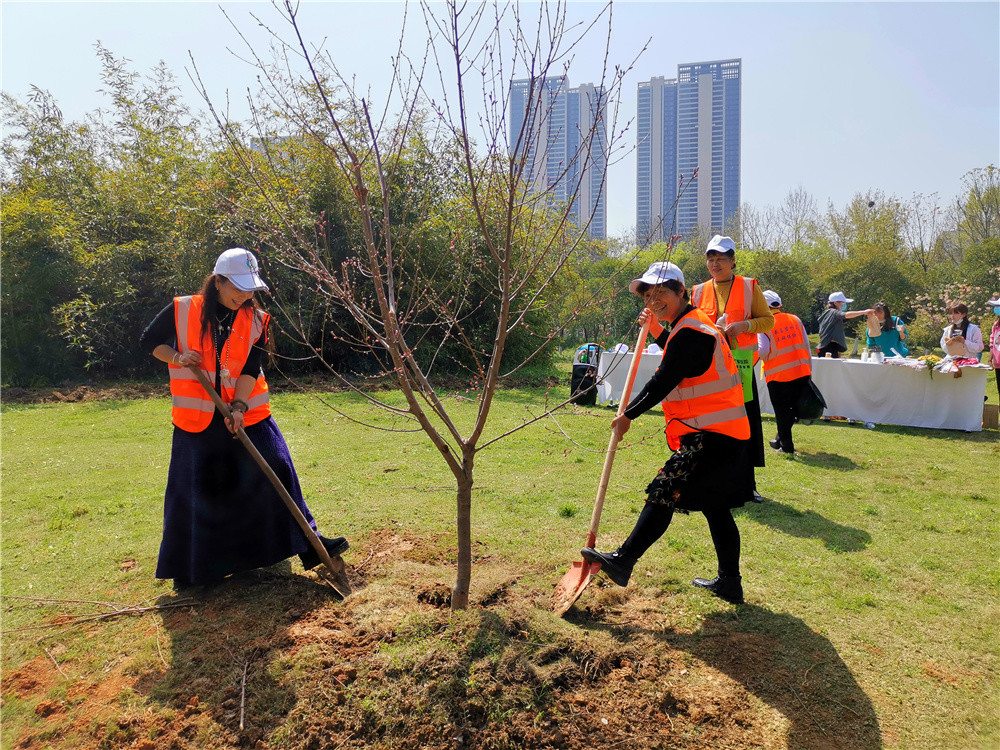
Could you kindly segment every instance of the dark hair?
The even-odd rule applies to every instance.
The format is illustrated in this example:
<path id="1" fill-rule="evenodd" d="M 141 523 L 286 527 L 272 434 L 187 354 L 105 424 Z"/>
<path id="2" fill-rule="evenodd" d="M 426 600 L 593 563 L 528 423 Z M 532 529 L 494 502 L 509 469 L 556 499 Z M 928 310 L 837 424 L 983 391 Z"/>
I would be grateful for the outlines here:
<path id="1" fill-rule="evenodd" d="M 947 313 L 958 313 L 963 316 L 963 320 L 961 324 L 961 332 L 963 337 L 967 337 L 968 328 L 970 323 L 968 316 L 968 307 L 963 303 L 953 303 L 947 309 Z"/>
<path id="2" fill-rule="evenodd" d="M 893 320 L 891 313 L 887 304 L 885 301 L 880 301 L 872 308 L 876 311 L 881 309 L 884 313 L 884 318 L 880 325 L 882 331 L 888 331 L 893 330 L 895 326 Z"/>
<path id="3" fill-rule="evenodd" d="M 215 281 L 229 281 L 226 276 L 214 273 L 207 276 L 199 293 L 203 298 L 203 302 L 201 314 L 201 336 L 203 341 L 206 337 L 212 340 L 213 326 L 218 322 L 219 292 Z M 242 306 L 253 311 L 261 309 L 257 304 L 255 296 L 251 296 Z M 266 348 L 270 356 L 274 356 L 269 333 L 265 332 Z"/>
<path id="4" fill-rule="evenodd" d="M 673 279 L 669 279 L 657 285 L 651 285 L 644 282 L 639 282 L 636 287 L 636 294 L 643 295 L 650 289 L 657 286 L 669 289 L 686 301 L 688 300 L 688 293 L 686 288 L 680 281 Z"/>

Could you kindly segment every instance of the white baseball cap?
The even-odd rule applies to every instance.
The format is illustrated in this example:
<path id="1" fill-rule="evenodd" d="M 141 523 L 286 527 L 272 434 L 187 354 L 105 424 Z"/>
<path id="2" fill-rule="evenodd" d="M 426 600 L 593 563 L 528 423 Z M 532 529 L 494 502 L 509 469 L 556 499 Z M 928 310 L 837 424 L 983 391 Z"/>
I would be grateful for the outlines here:
<path id="1" fill-rule="evenodd" d="M 832 303 L 833 302 L 838 302 L 849 303 L 855 301 L 851 298 L 849 298 L 841 291 L 837 291 L 829 295 L 828 301 Z"/>
<path id="2" fill-rule="evenodd" d="M 225 276 L 241 291 L 248 292 L 261 290 L 268 291 L 267 286 L 259 275 L 259 269 L 257 260 L 251 252 L 244 248 L 231 248 L 222 253 L 217 260 L 213 270 L 214 274 Z"/>
<path id="3" fill-rule="evenodd" d="M 769 306 L 770 307 L 781 306 L 782 302 L 780 297 L 775 291 L 771 290 L 767 290 L 762 293 Z"/>
<path id="4" fill-rule="evenodd" d="M 705 252 L 706 256 L 711 250 L 720 253 L 735 253 L 736 246 L 731 237 L 716 234 L 712 237 L 707 246 Z"/>
<path id="5" fill-rule="evenodd" d="M 652 263 L 643 275 L 639 278 L 632 281 L 629 287 L 630 292 L 638 294 L 637 290 L 640 284 L 653 285 L 661 284 L 669 280 L 675 280 L 683 284 L 685 283 L 682 271 L 679 267 L 671 262 L 665 261 Z"/>

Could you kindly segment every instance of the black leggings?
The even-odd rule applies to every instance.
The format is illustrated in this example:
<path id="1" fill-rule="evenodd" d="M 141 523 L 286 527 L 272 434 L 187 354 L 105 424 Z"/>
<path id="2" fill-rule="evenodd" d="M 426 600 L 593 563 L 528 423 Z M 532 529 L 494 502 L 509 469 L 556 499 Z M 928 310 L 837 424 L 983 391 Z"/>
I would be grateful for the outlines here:
<path id="1" fill-rule="evenodd" d="M 729 508 L 716 508 L 704 511 L 718 559 L 718 575 L 731 576 L 739 576 L 740 536 L 738 528 Z M 641 512 L 633 530 L 628 538 L 618 550 L 621 555 L 637 560 L 665 533 L 672 519 L 673 507 L 662 504 L 647 502 Z"/>

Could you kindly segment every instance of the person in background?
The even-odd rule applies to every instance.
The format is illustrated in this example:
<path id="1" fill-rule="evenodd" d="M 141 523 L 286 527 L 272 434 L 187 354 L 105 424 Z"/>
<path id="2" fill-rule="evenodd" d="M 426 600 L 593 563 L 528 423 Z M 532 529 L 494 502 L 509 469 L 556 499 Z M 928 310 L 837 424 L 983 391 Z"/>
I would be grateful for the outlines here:
<path id="1" fill-rule="evenodd" d="M 705 313 L 725 335 L 730 347 L 753 351 L 755 364 L 757 360 L 757 335 L 772 330 L 774 321 L 757 279 L 736 275 L 735 243 L 729 236 L 714 235 L 705 249 L 706 265 L 712 279 L 694 286 L 691 292 L 691 303 Z M 750 397 L 744 401 L 751 432 L 749 449 L 752 496 L 753 502 L 762 502 L 763 498 L 757 490 L 754 469 L 765 465 L 763 435 L 756 378 L 751 378 Z"/>
<path id="2" fill-rule="evenodd" d="M 995 377 L 998 390 L 998 395 L 1000 395 L 1000 294 L 997 294 L 995 297 L 987 302 L 987 306 L 991 308 L 996 317 L 992 325 L 990 336 L 990 343 L 991 363 L 995 373 Z"/>
<path id="3" fill-rule="evenodd" d="M 269 409 L 269 389 L 262 370 L 267 355 L 269 315 L 258 307 L 253 293 L 268 289 L 259 275 L 256 257 L 244 248 L 232 248 L 221 254 L 198 294 L 175 297 L 146 328 L 140 342 L 141 348 L 169 366 L 173 429 L 172 448 L 165 494 L 163 534 L 155 576 L 173 580 L 176 589 L 214 583 L 233 573 L 271 565 L 298 554 L 306 570 L 320 565 L 320 558 L 265 474 L 234 436 L 241 427 L 282 482 L 312 528 L 316 525 L 305 503 L 287 445 Z M 231 410 L 231 420 L 223 418 L 189 366 L 199 367 Z M 331 556 L 341 555 L 349 546 L 345 538 L 320 539 Z"/>
<path id="4" fill-rule="evenodd" d="M 957 359 L 978 359 L 984 348 L 984 344 L 981 329 L 968 320 L 968 307 L 962 303 L 957 303 L 949 306 L 947 310 L 950 323 L 944 330 L 939 344 L 943 350 Z"/>
<path id="5" fill-rule="evenodd" d="M 846 305 L 855 300 L 847 297 L 841 290 L 828 295 L 828 306 L 819 317 L 819 344 L 816 356 L 823 357 L 828 354 L 833 358 L 839 358 L 841 352 L 847 351 L 844 324 L 846 320 L 868 315 L 874 311 L 870 309 L 854 311 L 845 311 Z"/>
<path id="6" fill-rule="evenodd" d="M 907 337 L 905 324 L 900 318 L 892 316 L 885 301 L 881 301 L 872 308 L 872 312 L 867 317 L 867 344 L 869 348 L 876 346 L 887 356 L 892 356 L 894 351 L 905 358 L 909 352 L 904 342 Z"/>
<path id="7" fill-rule="evenodd" d="M 718 575 L 712 579 L 695 578 L 692 584 L 736 605 L 743 602 L 740 562 L 740 534 L 731 510 L 752 499 L 747 446 L 750 431 L 744 406 L 742 384 L 735 361 L 721 331 L 705 313 L 690 304 L 681 270 L 671 262 L 656 262 L 630 284 L 629 291 L 642 297 L 646 306 L 639 318 L 642 323 L 652 314 L 669 328 L 669 335 L 657 324 L 664 354 L 656 371 L 620 416 L 615 417 L 611 426 L 621 438 L 628 430 L 633 419 L 662 402 L 667 419 L 666 435 L 672 455 L 646 489 L 646 502 L 628 539 L 613 553 L 601 553 L 588 546 L 580 552 L 587 561 L 601 564 L 602 570 L 615 584 L 626 587 L 637 560 L 666 532 L 675 511 L 700 511 L 706 517 L 718 560 Z"/>
<path id="8" fill-rule="evenodd" d="M 782 300 L 774 290 L 765 290 L 763 294 L 773 314 L 775 322 L 773 330 L 758 335 L 762 372 L 765 378 L 777 425 L 777 436 L 768 443 L 779 452 L 791 454 L 795 452 L 792 436 L 792 426 L 796 421 L 795 406 L 811 375 L 811 353 L 804 325 L 797 316 L 782 311 Z"/>

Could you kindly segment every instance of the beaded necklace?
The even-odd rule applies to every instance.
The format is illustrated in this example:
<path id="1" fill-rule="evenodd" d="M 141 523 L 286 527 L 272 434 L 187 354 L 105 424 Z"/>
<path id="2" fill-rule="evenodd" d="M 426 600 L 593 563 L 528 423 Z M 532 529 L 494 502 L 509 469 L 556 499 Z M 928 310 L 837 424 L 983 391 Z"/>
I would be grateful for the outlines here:
<path id="1" fill-rule="evenodd" d="M 226 309 L 224 313 L 220 314 L 217 309 L 216 317 L 217 319 L 217 325 L 213 328 L 213 332 L 215 341 L 216 363 L 216 370 L 219 374 L 221 378 L 229 378 L 230 372 L 228 367 L 229 357 L 229 351 L 227 347 L 226 352 L 226 361 L 224 366 L 221 357 L 222 349 L 231 334 L 236 312 L 231 310 Z"/>

